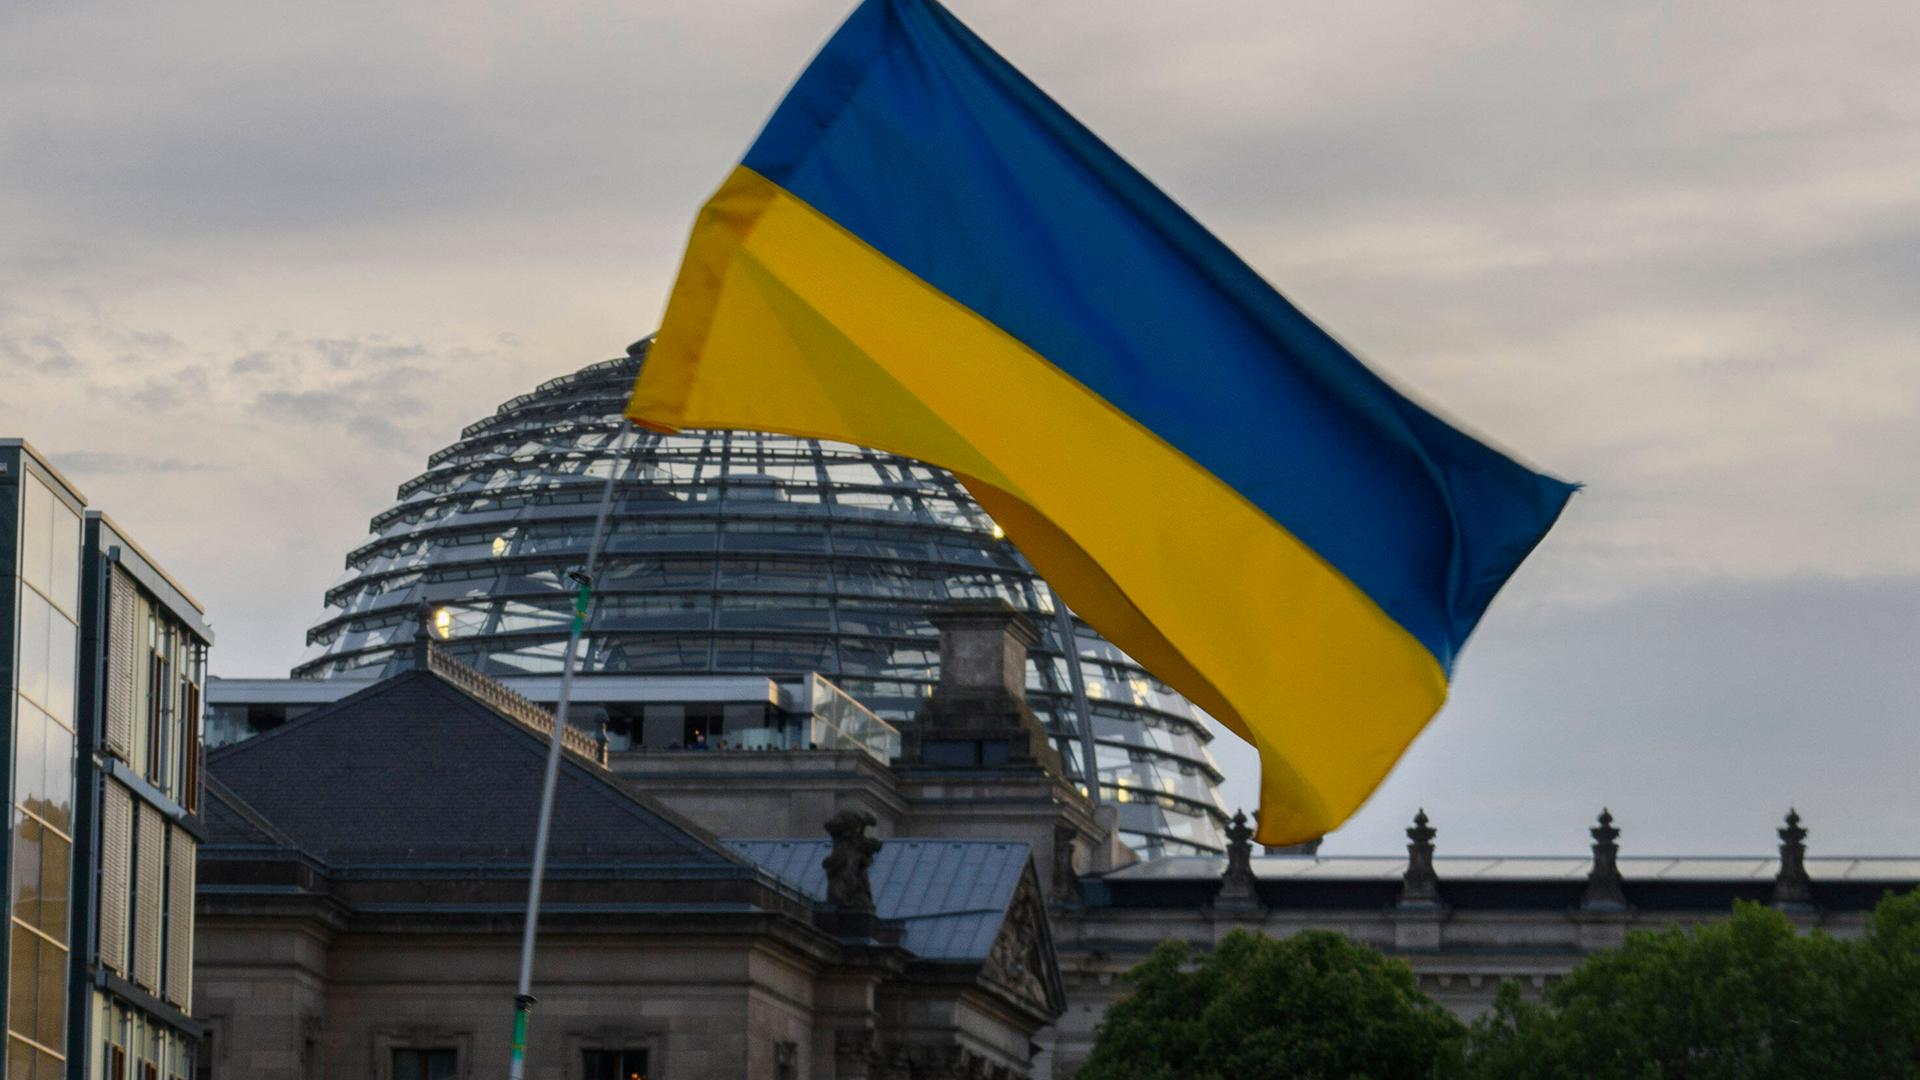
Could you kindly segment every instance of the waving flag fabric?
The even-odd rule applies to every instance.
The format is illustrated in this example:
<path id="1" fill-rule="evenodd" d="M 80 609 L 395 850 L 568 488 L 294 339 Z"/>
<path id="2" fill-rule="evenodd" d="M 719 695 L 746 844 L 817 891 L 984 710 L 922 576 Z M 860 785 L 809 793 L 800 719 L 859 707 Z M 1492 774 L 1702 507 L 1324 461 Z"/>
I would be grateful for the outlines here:
<path id="1" fill-rule="evenodd" d="M 639 378 L 628 415 L 654 428 L 746 428 L 862 443 L 950 468 L 1080 616 L 1259 750 L 1262 766 L 1260 840 L 1277 845 L 1325 834 L 1356 810 L 1443 702 L 1455 655 L 1497 590 L 1555 520 L 1573 488 L 1515 463 L 1401 396 L 1285 300 L 1228 249 L 932 0 L 866 0 L 805 71 L 738 167 L 700 214 L 660 332 Z"/>

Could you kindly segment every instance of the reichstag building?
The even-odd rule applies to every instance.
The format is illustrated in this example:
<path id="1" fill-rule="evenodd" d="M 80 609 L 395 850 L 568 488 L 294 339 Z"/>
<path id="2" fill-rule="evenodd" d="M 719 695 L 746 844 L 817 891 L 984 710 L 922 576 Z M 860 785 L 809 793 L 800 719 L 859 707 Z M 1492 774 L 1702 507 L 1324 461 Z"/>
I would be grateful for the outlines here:
<path id="1" fill-rule="evenodd" d="M 399 670 L 422 603 L 437 607 L 446 651 L 491 677 L 557 674 L 570 620 L 566 572 L 584 564 L 607 471 L 618 471 L 616 498 L 583 652 L 582 674 L 658 676 L 737 673 L 787 678 L 818 672 L 890 722 L 910 721 L 938 676 L 937 638 L 926 613 L 952 600 L 1001 598 L 1032 617 L 1045 633 L 1028 666 L 1029 697 L 1078 784 L 1088 782 L 1068 664 L 1079 664 L 1089 701 L 1103 801 L 1118 806 L 1121 835 L 1140 855 L 1203 854 L 1223 851 L 1225 822 L 1204 714 L 1084 624 L 1073 619 L 1073 649 L 1063 647 L 1048 588 L 952 474 L 913 460 L 847 444 L 747 432 L 646 433 L 632 428 L 622 414 L 648 344 L 643 340 L 622 358 L 591 365 L 508 401 L 429 459 L 427 471 L 401 485 L 396 504 L 372 519 L 370 540 L 348 555 L 346 576 L 325 595 L 329 613 L 308 635 L 310 651 L 293 673 L 304 679 L 373 677 Z M 640 724 L 616 706 L 605 719 L 615 748 L 639 736 Z"/>

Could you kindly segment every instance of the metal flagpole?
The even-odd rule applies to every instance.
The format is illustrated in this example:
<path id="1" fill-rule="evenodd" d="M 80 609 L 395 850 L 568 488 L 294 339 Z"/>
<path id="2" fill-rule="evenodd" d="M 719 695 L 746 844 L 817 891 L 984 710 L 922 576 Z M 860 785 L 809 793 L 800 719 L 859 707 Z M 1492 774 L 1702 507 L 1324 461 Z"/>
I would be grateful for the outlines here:
<path id="1" fill-rule="evenodd" d="M 1080 731 L 1081 749 L 1090 802 L 1097 808 L 1102 802 L 1099 782 L 1095 740 L 1090 709 L 1072 617 L 1053 586 L 1049 582 L 1048 589 L 1055 616 L 1056 630 L 1065 659 Z"/>
<path id="2" fill-rule="evenodd" d="M 542 886 L 564 733 L 566 729 L 577 655 L 590 603 L 593 576 L 603 544 L 615 487 L 623 457 L 615 454 L 607 477 L 584 570 L 567 574 L 575 586 L 573 616 L 563 658 L 562 677 L 546 764 L 530 879 L 518 977 L 509 1076 L 510 1080 L 524 1080 L 526 1039 L 532 1005 L 536 1000 L 531 991 L 532 970 Z"/>

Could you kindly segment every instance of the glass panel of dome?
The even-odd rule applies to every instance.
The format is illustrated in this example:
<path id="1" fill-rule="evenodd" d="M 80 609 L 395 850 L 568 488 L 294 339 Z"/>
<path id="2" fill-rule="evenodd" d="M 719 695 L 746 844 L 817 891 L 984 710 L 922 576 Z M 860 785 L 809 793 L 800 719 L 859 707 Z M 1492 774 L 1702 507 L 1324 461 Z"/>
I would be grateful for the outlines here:
<path id="1" fill-rule="evenodd" d="M 710 659 L 710 639 L 668 636 L 646 637 L 623 636 L 597 639 L 594 646 L 587 651 L 592 661 L 590 670 L 642 673 L 678 673 L 713 670 Z"/>
<path id="2" fill-rule="evenodd" d="M 937 631 L 926 621 L 923 610 L 882 609 L 866 607 L 863 600 L 861 606 L 849 606 L 844 601 L 838 609 L 838 624 L 842 633 L 858 635 L 937 638 Z"/>
<path id="3" fill-rule="evenodd" d="M 759 589 L 783 592 L 822 592 L 831 590 L 832 579 L 828 569 L 815 562 L 759 559 L 729 559 L 718 565 L 717 587 L 725 589 Z"/>
<path id="4" fill-rule="evenodd" d="M 604 562 L 597 573 L 597 586 L 603 593 L 647 589 L 683 589 L 707 585 L 712 581 L 714 564 L 710 562 L 674 559 L 657 559 L 622 557 Z"/>
<path id="5" fill-rule="evenodd" d="M 936 576 L 932 569 L 879 561 L 846 561 L 835 564 L 838 590 L 841 594 L 920 600 L 940 600 L 947 596 L 944 576 Z"/>
<path id="6" fill-rule="evenodd" d="M 831 644 L 825 640 L 802 638 L 723 638 L 716 638 L 714 646 L 714 668 L 718 671 L 757 673 L 773 671 L 808 671 L 826 668 L 833 659 Z"/>

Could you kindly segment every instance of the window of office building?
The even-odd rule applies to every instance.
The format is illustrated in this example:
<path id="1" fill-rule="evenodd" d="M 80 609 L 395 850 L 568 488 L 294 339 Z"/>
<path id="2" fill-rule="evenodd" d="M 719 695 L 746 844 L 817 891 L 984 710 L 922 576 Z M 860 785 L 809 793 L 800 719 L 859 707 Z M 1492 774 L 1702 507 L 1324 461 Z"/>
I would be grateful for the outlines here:
<path id="1" fill-rule="evenodd" d="M 97 993 L 93 1001 L 94 1029 L 97 1039 L 92 1055 L 92 1076 L 106 1080 L 185 1080 L 196 1075 L 196 1054 L 199 1044 L 144 1013 Z"/>
<path id="2" fill-rule="evenodd" d="M 64 1077 L 65 1009 L 72 834 L 75 680 L 81 519 L 31 472 L 22 476 L 17 543 L 20 554 L 12 631 L 14 684 L 10 697 L 14 734 L 12 873 L 9 885 L 10 949 L 7 1001 L 7 1077 L 23 1080 Z"/>
<path id="3" fill-rule="evenodd" d="M 106 748 L 189 811 L 194 808 L 202 688 L 206 650 L 181 625 L 140 591 L 127 574 L 117 571 L 113 574 L 109 638 L 109 697 Z"/>

